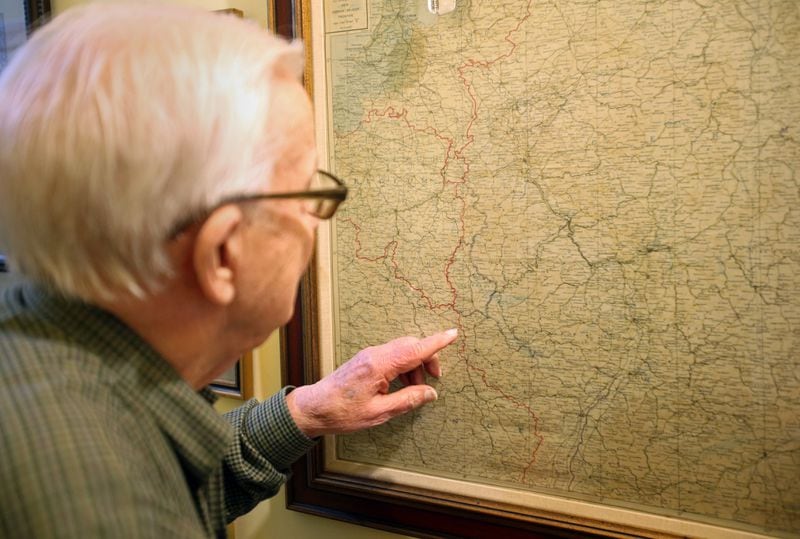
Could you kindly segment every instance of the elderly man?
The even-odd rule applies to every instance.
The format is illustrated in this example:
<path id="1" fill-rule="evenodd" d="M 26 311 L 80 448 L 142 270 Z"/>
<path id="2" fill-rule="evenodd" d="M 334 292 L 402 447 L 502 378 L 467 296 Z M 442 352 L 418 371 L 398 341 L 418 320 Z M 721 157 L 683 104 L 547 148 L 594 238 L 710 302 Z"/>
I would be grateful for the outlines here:
<path id="1" fill-rule="evenodd" d="M 0 537 L 207 537 L 224 535 L 225 524 L 277 491 L 293 462 L 322 434 L 350 432 L 376 425 L 437 398 L 434 389 L 424 384 L 425 372 L 439 376 L 437 352 L 457 338 L 453 330 L 420 339 L 407 337 L 365 350 L 317 385 L 286 389 L 262 403 L 251 401 L 224 418 L 212 411 L 207 384 L 291 317 L 298 282 L 310 259 L 318 222 L 331 216 L 347 191 L 334 177 L 317 171 L 310 105 L 300 83 L 302 51 L 237 19 L 183 8 L 149 5 L 99 4 L 68 11 L 44 27 L 18 53 L 0 77 L 0 246 L 30 281 L 4 290 L 0 299 Z M 389 393 L 389 382 L 399 376 L 409 385 Z"/>

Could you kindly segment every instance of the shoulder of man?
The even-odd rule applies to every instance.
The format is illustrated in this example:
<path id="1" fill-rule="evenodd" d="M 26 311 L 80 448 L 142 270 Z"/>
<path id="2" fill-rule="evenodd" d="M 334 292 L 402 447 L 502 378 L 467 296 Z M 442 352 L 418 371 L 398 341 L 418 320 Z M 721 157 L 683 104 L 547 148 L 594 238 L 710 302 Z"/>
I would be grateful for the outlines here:
<path id="1" fill-rule="evenodd" d="M 46 404 L 35 400 L 42 394 L 31 384 L 31 399 L 26 399 L 22 392 L 0 391 L 0 409 L 3 419 L 0 429 L 0 474 L 3 478 L 0 495 L 3 510 L 0 514 L 0 536 L 45 538 L 124 537 L 204 537 L 204 532 L 194 513 L 192 501 L 178 483 L 176 488 L 166 478 L 180 468 L 172 463 L 165 464 L 141 448 L 142 444 L 133 443 L 109 425 L 109 417 L 86 396 L 69 392 L 61 397 L 58 407 L 49 399 Z M 159 439 L 150 439 L 152 446 L 160 445 Z M 8 403 L 9 397 L 17 399 L 18 403 Z M 125 422 L 129 430 L 133 424 Z"/>
<path id="2" fill-rule="evenodd" d="M 0 476 L 3 480 L 0 490 L 0 537 L 203 537 L 204 533 L 174 453 L 155 423 L 136 405 L 137 397 L 103 384 L 108 380 L 96 367 L 100 361 L 76 343 L 58 336 L 60 329 L 27 313 L 19 315 L 18 285 L 3 281 L 7 289 L 0 293 L 0 415 Z"/>

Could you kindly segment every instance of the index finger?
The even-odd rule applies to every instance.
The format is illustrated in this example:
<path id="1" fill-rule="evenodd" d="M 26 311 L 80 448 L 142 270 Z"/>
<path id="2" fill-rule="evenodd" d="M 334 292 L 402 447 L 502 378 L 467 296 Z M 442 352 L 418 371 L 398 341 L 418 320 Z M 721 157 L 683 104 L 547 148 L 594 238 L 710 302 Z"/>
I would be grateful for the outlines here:
<path id="1" fill-rule="evenodd" d="M 385 345 L 389 347 L 385 356 L 387 367 L 386 378 L 391 381 L 399 375 L 410 371 L 421 365 L 425 365 L 426 370 L 434 376 L 440 376 L 441 372 L 437 352 L 452 343 L 458 336 L 458 329 L 451 329 L 421 339 L 405 338 L 397 339 Z"/>

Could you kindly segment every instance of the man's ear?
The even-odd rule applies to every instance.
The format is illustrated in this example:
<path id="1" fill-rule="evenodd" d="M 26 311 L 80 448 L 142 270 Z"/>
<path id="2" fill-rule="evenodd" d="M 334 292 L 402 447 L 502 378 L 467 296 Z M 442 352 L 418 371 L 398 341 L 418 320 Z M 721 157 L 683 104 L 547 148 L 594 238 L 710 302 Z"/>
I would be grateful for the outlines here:
<path id="1" fill-rule="evenodd" d="M 237 270 L 241 267 L 243 251 L 242 246 L 242 225 L 244 216 L 241 209 L 235 205 L 228 205 L 214 211 L 205 221 L 196 235 L 193 253 L 193 264 L 199 287 L 210 302 L 222 306 L 231 303 L 236 296 Z"/>

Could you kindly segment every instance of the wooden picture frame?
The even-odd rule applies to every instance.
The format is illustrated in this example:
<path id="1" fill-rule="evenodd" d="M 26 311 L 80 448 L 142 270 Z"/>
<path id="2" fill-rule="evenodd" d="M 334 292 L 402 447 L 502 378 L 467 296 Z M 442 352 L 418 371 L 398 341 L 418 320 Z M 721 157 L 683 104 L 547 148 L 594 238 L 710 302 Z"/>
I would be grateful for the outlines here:
<path id="1" fill-rule="evenodd" d="M 676 514 L 656 514 L 632 507 L 568 499 L 554 495 L 536 493 L 534 502 L 518 497 L 514 490 L 463 480 L 448 482 L 421 472 L 409 473 L 363 462 L 336 463 L 335 437 L 327 437 L 304 458 L 294 465 L 293 474 L 287 486 L 287 508 L 294 510 L 417 537 L 501 538 L 610 537 L 673 537 L 746 538 L 767 537 L 757 528 L 729 528 L 725 522 L 690 520 Z M 327 231 L 322 228 L 316 260 L 302 281 L 293 319 L 283 330 L 281 339 L 284 382 L 293 385 L 315 383 L 323 374 L 323 342 L 328 338 L 325 317 L 332 315 L 328 299 L 319 293 L 320 283 L 331 277 L 320 260 L 329 254 Z M 312 95 L 319 86 L 313 78 L 314 66 L 328 59 L 318 57 L 322 37 L 316 35 L 311 21 L 312 3 L 300 0 L 273 1 L 273 29 L 288 37 L 304 40 L 307 58 L 305 86 Z"/>
<path id="2" fill-rule="evenodd" d="M 36 30 L 47 23 L 52 15 L 51 6 L 51 0 L 22 0 L 24 9 L 26 34 L 28 37 Z"/>
<path id="3" fill-rule="evenodd" d="M 25 5 L 26 25 L 30 33 L 31 32 L 46 22 L 51 13 L 51 4 L 50 0 L 24 0 Z"/>
<path id="4" fill-rule="evenodd" d="M 210 384 L 211 389 L 218 395 L 226 397 L 244 400 L 248 400 L 254 396 L 253 352 L 248 352 L 224 373 Z"/>

